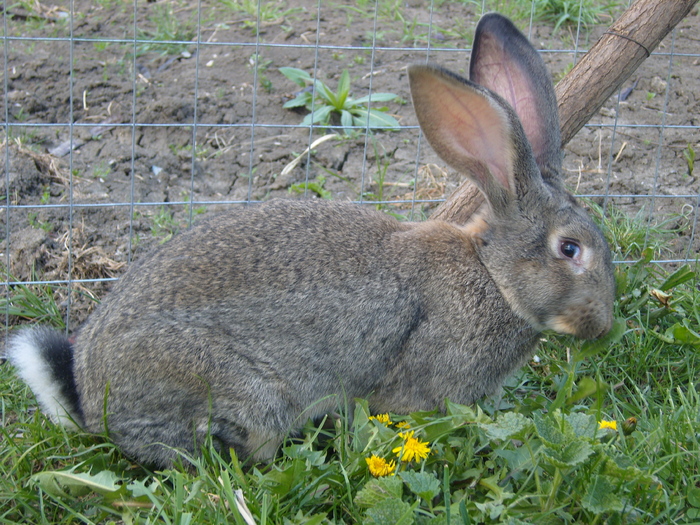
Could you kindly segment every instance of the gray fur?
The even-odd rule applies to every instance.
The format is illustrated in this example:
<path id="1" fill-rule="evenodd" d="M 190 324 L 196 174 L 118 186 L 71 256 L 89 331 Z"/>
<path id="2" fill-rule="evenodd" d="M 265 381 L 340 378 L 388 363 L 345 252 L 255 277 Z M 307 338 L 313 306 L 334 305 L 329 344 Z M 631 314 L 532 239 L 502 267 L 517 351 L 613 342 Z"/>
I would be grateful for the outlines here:
<path id="1" fill-rule="evenodd" d="M 239 455 L 271 458 L 284 436 L 311 417 L 319 416 L 356 397 L 369 398 L 373 411 L 402 413 L 444 406 L 444 398 L 466 404 L 495 391 L 506 376 L 532 356 L 540 330 L 550 328 L 590 339 L 604 334 L 611 327 L 614 284 L 609 251 L 599 231 L 559 184 L 544 180 L 517 115 L 500 95 L 431 65 L 409 68 L 414 104 L 425 135 L 439 154 L 479 185 L 489 204 L 465 226 L 443 222 L 403 223 L 382 213 L 351 204 L 278 201 L 233 210 L 198 225 L 132 266 L 81 329 L 73 347 L 73 368 L 81 412 L 70 415 L 91 432 L 107 431 L 124 452 L 143 462 L 168 467 L 180 448 L 194 454 L 209 432 L 224 448 L 233 447 Z M 464 130 L 445 130 L 431 92 L 443 89 L 456 96 L 467 110 L 503 130 L 504 152 L 466 153 L 449 141 Z M 570 260 L 560 254 L 562 239 L 580 244 L 582 256 Z M 495 178 L 490 172 L 512 153 L 512 171 Z M 552 89 L 550 80 L 535 70 L 529 79 L 540 89 Z M 10 357 L 26 348 L 10 344 Z M 25 360 L 13 358 L 15 365 L 26 367 Z M 531 62 L 531 46 L 524 52 Z"/>

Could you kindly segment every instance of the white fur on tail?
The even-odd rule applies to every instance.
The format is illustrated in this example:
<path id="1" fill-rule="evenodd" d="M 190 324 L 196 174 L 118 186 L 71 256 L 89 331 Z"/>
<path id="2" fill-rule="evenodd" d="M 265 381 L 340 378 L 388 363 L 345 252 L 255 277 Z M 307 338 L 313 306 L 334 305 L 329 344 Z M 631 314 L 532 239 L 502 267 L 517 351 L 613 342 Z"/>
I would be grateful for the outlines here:
<path id="1" fill-rule="evenodd" d="M 77 425 L 73 421 L 67 410 L 72 404 L 62 395 L 59 385 L 53 375 L 49 364 L 43 356 L 35 334 L 32 330 L 24 330 L 13 337 L 10 341 L 6 356 L 15 368 L 17 373 L 33 392 L 43 411 L 55 422 L 68 428 L 77 429 Z"/>

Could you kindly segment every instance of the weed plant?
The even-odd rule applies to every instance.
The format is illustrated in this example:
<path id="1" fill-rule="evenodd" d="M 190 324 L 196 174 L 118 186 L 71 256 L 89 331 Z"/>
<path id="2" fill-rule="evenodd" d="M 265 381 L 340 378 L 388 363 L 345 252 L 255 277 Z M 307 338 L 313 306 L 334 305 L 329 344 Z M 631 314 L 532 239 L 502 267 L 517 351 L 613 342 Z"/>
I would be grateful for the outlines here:
<path id="1" fill-rule="evenodd" d="M 604 340 L 588 342 L 544 334 L 536 357 L 504 386 L 502 394 L 469 407 L 447 402 L 447 412 L 371 415 L 366 400 L 338 400 L 340 417 L 308 423 L 300 437 L 288 440 L 272 464 L 241 464 L 236 456 L 225 457 L 209 444 L 197 458 L 183 458 L 181 466 L 163 471 L 151 471 L 124 458 L 105 436 L 67 432 L 36 411 L 34 398 L 7 365 L 0 367 L 3 445 L 0 449 L 0 522 L 5 523 L 292 523 L 436 523 L 587 523 L 696 523 L 700 518 L 700 400 L 696 384 L 700 366 L 700 318 L 696 275 L 689 265 L 670 272 L 651 263 L 654 249 L 641 247 L 638 261 L 617 266 L 616 324 Z M 620 232 L 645 226 L 609 214 L 604 227 L 620 237 L 639 238 L 640 232 Z"/>
<path id="2" fill-rule="evenodd" d="M 334 117 L 338 118 L 340 126 L 346 134 L 355 129 L 363 130 L 390 129 L 395 129 L 399 127 L 398 121 L 387 113 L 388 108 L 384 107 L 370 106 L 371 103 L 395 101 L 397 95 L 390 93 L 374 93 L 368 96 L 353 99 L 350 95 L 351 85 L 348 70 L 343 70 L 338 83 L 337 91 L 333 92 L 328 86 L 318 79 L 314 79 L 306 72 L 296 68 L 284 67 L 279 69 L 282 74 L 304 89 L 293 99 L 284 104 L 283 108 L 295 108 L 304 107 L 310 112 L 300 124 L 304 126 L 317 125 L 324 127 L 329 127 Z"/>

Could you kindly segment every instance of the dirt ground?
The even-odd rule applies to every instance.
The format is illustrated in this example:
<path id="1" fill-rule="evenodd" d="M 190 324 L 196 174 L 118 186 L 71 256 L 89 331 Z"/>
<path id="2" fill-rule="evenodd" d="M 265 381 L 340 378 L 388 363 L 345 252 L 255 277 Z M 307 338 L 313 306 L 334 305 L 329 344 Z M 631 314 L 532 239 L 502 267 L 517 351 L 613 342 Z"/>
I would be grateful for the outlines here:
<path id="1" fill-rule="evenodd" d="M 424 141 L 419 148 L 405 70 L 408 64 L 425 61 L 428 42 L 431 60 L 464 74 L 480 5 L 446 0 L 431 14 L 422 0 L 383 1 L 375 18 L 374 2 L 334 3 L 301 0 L 262 2 L 259 29 L 244 8 L 256 3 L 244 0 L 203 1 L 199 16 L 196 2 L 140 1 L 134 24 L 133 2 L 117 0 L 75 1 L 72 27 L 68 22 L 67 3 L 18 2 L 9 11 L 7 40 L 5 50 L 8 120 L 12 125 L 0 165 L 3 198 L 10 201 L 0 215 L 3 255 L 14 280 L 65 280 L 70 268 L 74 279 L 104 279 L 118 276 L 130 261 L 200 216 L 221 209 L 225 203 L 281 197 L 288 198 L 319 197 L 316 187 L 338 200 L 398 201 L 385 206 L 405 215 L 412 209 L 424 218 L 463 178 L 443 164 Z M 700 17 L 697 6 L 623 87 L 634 88 L 624 102 L 614 96 L 566 148 L 565 166 L 568 186 L 579 195 L 592 195 L 631 215 L 640 213 L 681 228 L 662 257 L 696 257 L 700 243 L 691 239 L 699 190 L 697 167 L 691 174 L 683 149 L 700 150 Z M 334 88 L 344 68 L 350 72 L 353 97 L 362 97 L 371 91 L 396 93 L 400 100 L 386 104 L 404 128 L 398 131 L 346 136 L 320 144 L 291 171 L 284 168 L 326 131 L 298 127 L 305 113 L 281 107 L 300 89 L 278 71 L 283 65 L 304 69 Z M 574 27 L 553 32 L 551 23 L 538 21 L 532 29 L 532 40 L 543 53 L 557 81 L 574 63 L 574 42 Z M 578 47 L 588 49 L 619 11 L 582 34 Z M 71 323 L 81 323 L 92 302 L 75 293 Z M 74 287 L 100 296 L 110 282 L 75 283 Z M 151 40 L 197 41 L 202 44 L 153 44 Z M 527 32 L 525 18 L 517 23 Z"/>

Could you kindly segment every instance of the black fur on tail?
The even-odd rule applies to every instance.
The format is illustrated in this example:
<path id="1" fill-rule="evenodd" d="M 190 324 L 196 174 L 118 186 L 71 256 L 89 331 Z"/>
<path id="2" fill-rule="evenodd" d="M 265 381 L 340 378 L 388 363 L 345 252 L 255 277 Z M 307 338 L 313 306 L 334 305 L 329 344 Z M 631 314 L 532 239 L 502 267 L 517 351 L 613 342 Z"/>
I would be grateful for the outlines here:
<path id="1" fill-rule="evenodd" d="M 33 327 L 35 328 L 21 330 L 10 339 L 7 351 L 9 360 L 15 367 L 19 376 L 25 381 L 32 390 L 43 409 L 54 419 L 63 419 L 65 411 L 78 425 L 82 424 L 83 416 L 74 376 L 73 351 L 70 341 L 61 333 L 46 327 Z"/>
<path id="2" fill-rule="evenodd" d="M 60 392 L 69 404 L 65 408 L 79 416 L 82 422 L 83 417 L 82 410 L 80 406 L 78 392 L 76 386 L 73 368 L 73 351 L 71 343 L 66 337 L 59 333 L 52 330 L 45 330 L 41 337 L 39 345 L 43 356 L 50 369 L 55 381 L 59 386 Z"/>

